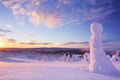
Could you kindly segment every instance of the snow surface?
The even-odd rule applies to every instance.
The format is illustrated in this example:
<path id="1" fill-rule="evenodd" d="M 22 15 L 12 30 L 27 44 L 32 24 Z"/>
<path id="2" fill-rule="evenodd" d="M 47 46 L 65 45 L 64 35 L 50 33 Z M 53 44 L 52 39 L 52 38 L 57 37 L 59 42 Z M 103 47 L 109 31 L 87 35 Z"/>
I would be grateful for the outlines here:
<path id="1" fill-rule="evenodd" d="M 104 50 L 103 52 L 103 49 L 101 41 L 101 33 L 103 32 L 103 28 L 101 24 L 99 23 L 92 23 L 91 26 L 91 31 L 92 33 L 90 41 L 90 62 L 89 69 L 90 71 L 103 74 L 112 75 L 116 74 L 117 75 L 118 74 L 119 76 L 119 73 L 110 60 L 106 55 Z"/>
<path id="2" fill-rule="evenodd" d="M 25 61 L 20 63 L 15 61 L 14 63 L 13 61 L 11 62 L 1 61 L 0 64 L 0 80 L 120 80 L 120 77 L 104 75 L 90 72 L 88 69 L 88 65 L 89 65 L 88 63 L 78 62 L 65 62 L 55 61 L 57 62 L 42 61 L 26 60 L 25 59 L 23 60 L 19 58 L 18 59 L 19 60 L 23 61 Z M 114 63 L 114 64 L 119 71 L 120 71 L 120 62 L 118 62 Z M 18 60 L 17 59 L 18 58 L 14 58 L 14 60 Z M 27 62 L 28 61 L 30 62 Z"/>

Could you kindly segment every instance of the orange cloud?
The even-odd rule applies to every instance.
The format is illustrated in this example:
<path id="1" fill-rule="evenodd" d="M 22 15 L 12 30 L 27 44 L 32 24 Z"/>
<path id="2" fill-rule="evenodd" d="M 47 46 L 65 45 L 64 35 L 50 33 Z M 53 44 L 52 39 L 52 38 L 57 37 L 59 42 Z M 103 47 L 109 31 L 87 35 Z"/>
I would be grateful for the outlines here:
<path id="1" fill-rule="evenodd" d="M 34 34 L 27 34 L 28 37 L 34 37 L 36 35 Z"/>

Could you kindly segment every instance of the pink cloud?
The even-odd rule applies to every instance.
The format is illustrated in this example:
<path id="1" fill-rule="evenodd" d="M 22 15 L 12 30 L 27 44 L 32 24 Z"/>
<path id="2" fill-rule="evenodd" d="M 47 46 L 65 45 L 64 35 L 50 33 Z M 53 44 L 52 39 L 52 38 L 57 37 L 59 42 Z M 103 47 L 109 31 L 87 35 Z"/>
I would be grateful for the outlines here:
<path id="1" fill-rule="evenodd" d="M 18 18 L 16 19 L 20 19 L 18 23 L 21 23 L 21 21 L 23 25 L 26 18 L 24 17 L 27 17 L 27 20 L 36 26 L 44 25 L 45 26 L 48 28 L 52 28 L 56 27 L 61 23 L 61 19 L 56 17 L 56 13 L 55 15 L 54 12 L 49 14 L 47 14 L 43 12 L 39 12 L 37 11 L 40 6 L 41 2 L 41 0 L 27 0 L 29 1 L 23 0 L 5 0 L 7 1 L 2 0 L 2 2 L 1 0 L 2 4 L 11 10 L 12 10 L 12 13 Z M 26 3 L 24 2 L 28 3 L 24 5 L 24 6 L 21 4 Z"/>
<path id="2" fill-rule="evenodd" d="M 37 26 L 42 25 L 47 26 L 47 28 L 51 28 L 49 29 L 56 27 L 61 24 L 61 21 L 63 21 L 59 18 L 57 18 L 55 13 L 49 14 L 39 13 L 34 11 L 30 14 L 32 15 L 29 15 L 29 21 L 35 25 Z"/>

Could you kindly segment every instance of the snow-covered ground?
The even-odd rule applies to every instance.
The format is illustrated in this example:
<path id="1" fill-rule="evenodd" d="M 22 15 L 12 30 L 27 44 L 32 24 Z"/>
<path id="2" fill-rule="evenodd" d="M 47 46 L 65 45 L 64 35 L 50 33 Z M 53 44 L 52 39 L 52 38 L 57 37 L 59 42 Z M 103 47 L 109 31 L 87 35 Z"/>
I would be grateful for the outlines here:
<path id="1" fill-rule="evenodd" d="M 38 61 L 25 59 L 15 58 L 10 59 L 15 61 L 7 61 L 7 59 L 2 61 L 0 61 L 0 80 L 120 80 L 120 77 L 104 75 L 90 72 L 88 70 L 88 65 L 89 65 L 88 63 L 80 62 L 64 62 L 56 61 L 52 62 L 48 61 Z M 114 62 L 114 64 L 119 71 L 120 71 L 120 62 Z M 18 62 L 19 61 L 21 62 Z"/>

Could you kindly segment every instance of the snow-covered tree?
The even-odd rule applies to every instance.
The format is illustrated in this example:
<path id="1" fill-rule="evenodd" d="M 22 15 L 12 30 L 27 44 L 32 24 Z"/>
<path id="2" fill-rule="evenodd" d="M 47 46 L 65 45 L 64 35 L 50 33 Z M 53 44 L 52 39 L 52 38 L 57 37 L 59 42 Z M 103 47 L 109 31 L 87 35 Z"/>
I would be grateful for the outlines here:
<path id="1" fill-rule="evenodd" d="M 120 61 L 119 52 L 117 51 L 115 52 L 117 53 L 113 55 L 111 59 L 113 61 Z"/>
<path id="2" fill-rule="evenodd" d="M 101 40 L 101 33 L 103 32 L 103 28 L 101 24 L 99 23 L 92 23 L 91 26 L 91 31 L 92 33 L 90 41 L 90 61 L 89 70 L 93 72 L 104 74 L 110 75 L 114 75 L 119 73 L 117 69 L 115 68 L 111 62 L 107 57 L 104 51 L 103 50 Z"/>
<path id="3" fill-rule="evenodd" d="M 89 62 L 90 61 L 90 57 L 89 53 L 85 53 L 83 56 L 83 61 L 85 62 Z"/>
<path id="4" fill-rule="evenodd" d="M 73 54 L 72 57 L 73 61 L 80 61 L 82 59 L 80 57 L 82 56 L 78 54 Z"/>
<path id="5" fill-rule="evenodd" d="M 66 61 L 69 62 L 70 62 L 70 55 L 68 54 L 66 58 Z"/>
<path id="6" fill-rule="evenodd" d="M 61 56 L 59 59 L 61 61 L 66 61 L 66 57 L 65 53 L 62 55 Z"/>

